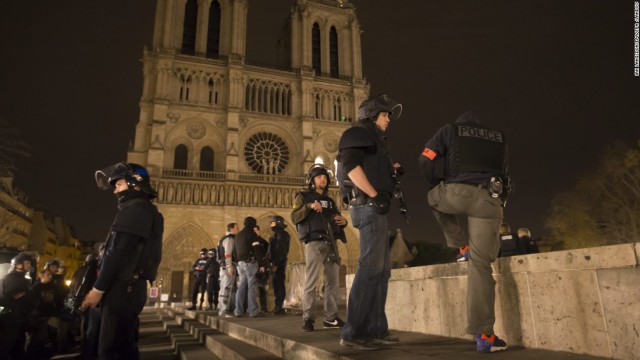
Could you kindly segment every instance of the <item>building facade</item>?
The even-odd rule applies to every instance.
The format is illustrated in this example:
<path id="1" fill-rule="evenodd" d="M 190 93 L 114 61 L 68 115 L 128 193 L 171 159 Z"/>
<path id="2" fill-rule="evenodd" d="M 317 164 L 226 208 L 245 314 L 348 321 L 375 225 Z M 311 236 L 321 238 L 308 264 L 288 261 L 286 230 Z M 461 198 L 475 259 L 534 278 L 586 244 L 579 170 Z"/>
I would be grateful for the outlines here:
<path id="1" fill-rule="evenodd" d="M 152 48 L 144 51 L 144 82 L 134 142 L 127 160 L 148 167 L 158 193 L 157 204 L 165 218 L 163 258 L 159 272 L 158 285 L 174 299 L 188 295 L 190 269 L 201 248 L 215 246 L 231 221 L 241 224 L 246 215 L 257 218 L 264 237 L 270 236 L 269 220 L 274 214 L 286 218 L 292 237 L 290 263 L 304 262 L 304 253 L 293 224 L 289 220 L 295 194 L 305 186 L 306 171 L 318 161 L 335 170 L 338 139 L 357 117 L 358 106 L 369 94 L 369 85 L 362 75 L 359 26 L 353 6 L 347 1 L 321 0 L 294 0 L 281 41 L 277 48 L 281 62 L 272 67 L 252 65 L 246 54 L 248 0 L 158 0 Z M 355 272 L 359 252 L 358 233 L 351 227 L 347 227 L 347 245 L 339 245 L 345 273 Z M 339 204 L 339 192 L 334 186 L 330 193 Z M 343 213 L 349 219 L 348 208 Z"/>

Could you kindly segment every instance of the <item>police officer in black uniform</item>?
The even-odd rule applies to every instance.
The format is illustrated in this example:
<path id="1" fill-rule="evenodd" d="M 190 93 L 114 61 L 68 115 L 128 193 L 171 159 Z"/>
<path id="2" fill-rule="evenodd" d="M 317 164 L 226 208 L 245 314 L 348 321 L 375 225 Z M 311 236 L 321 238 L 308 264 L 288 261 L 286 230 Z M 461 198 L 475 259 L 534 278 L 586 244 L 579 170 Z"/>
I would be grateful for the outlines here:
<path id="1" fill-rule="evenodd" d="M 338 176 L 342 193 L 350 202 L 353 226 L 360 230 L 360 251 L 359 266 L 355 275 L 348 302 L 347 320 L 342 332 L 341 344 L 363 350 L 379 349 L 380 344 L 395 343 L 398 339 L 390 335 L 385 311 L 388 284 L 391 266 L 387 233 L 388 227 L 387 215 L 394 187 L 393 173 L 395 169 L 400 169 L 400 164 L 392 162 L 387 143 L 385 133 L 391 121 L 399 118 L 403 107 L 386 95 L 377 95 L 366 100 L 360 105 L 357 125 L 344 132 L 339 142 L 339 161 Z"/>
<path id="2" fill-rule="evenodd" d="M 139 359 L 137 342 L 139 329 L 139 315 L 146 301 L 147 281 L 155 280 L 161 256 L 163 225 L 163 218 L 151 201 L 158 195 L 151 186 L 149 174 L 145 168 L 137 164 L 121 162 L 96 172 L 96 180 L 98 187 L 104 190 L 113 189 L 118 201 L 118 211 L 109 233 L 99 273 L 93 288 L 86 296 L 81 307 L 81 311 L 99 304 L 102 308 L 99 343 L 99 359 Z"/>
<path id="3" fill-rule="evenodd" d="M 272 280 L 275 299 L 275 307 L 272 313 L 275 315 L 282 315 L 286 312 L 283 307 L 283 303 L 286 295 L 285 280 L 285 272 L 287 264 L 290 244 L 290 235 L 285 229 L 287 226 L 284 221 L 283 217 L 276 215 L 271 218 L 270 227 L 274 234 L 270 237 L 268 254 L 273 273 Z"/>
<path id="4" fill-rule="evenodd" d="M 217 310 L 218 306 L 218 299 L 220 287 L 219 279 L 220 265 L 218 261 L 216 248 L 210 248 L 209 251 L 209 257 L 205 266 L 207 275 L 207 282 L 206 282 L 208 306 L 210 311 Z"/>
<path id="5" fill-rule="evenodd" d="M 501 131 L 493 130 L 480 124 L 473 112 L 467 111 L 452 124 L 448 124 L 439 129 L 427 143 L 419 159 L 420 167 L 429 187 L 428 202 L 444 233 L 448 246 L 460 248 L 469 245 L 469 260 L 467 306 L 468 321 L 466 332 L 475 336 L 478 351 L 491 352 L 506 349 L 507 344 L 494 334 L 494 322 L 495 282 L 492 276 L 491 264 L 497 257 L 500 245 L 498 233 L 503 216 L 502 206 L 506 200 L 509 185 L 507 168 L 508 154 L 504 135 Z M 444 163 L 444 178 L 438 175 L 436 163 L 440 158 Z M 458 220 L 459 215 L 467 215 L 468 231 Z"/>
<path id="6" fill-rule="evenodd" d="M 206 268 L 208 261 L 208 255 L 207 257 L 208 250 L 205 248 L 201 248 L 199 257 L 192 266 L 192 270 L 195 278 L 194 285 L 192 292 L 192 306 L 186 310 L 196 310 L 196 305 L 199 292 L 200 296 L 199 310 L 202 310 L 202 305 L 204 301 L 206 290 L 207 273 Z"/>

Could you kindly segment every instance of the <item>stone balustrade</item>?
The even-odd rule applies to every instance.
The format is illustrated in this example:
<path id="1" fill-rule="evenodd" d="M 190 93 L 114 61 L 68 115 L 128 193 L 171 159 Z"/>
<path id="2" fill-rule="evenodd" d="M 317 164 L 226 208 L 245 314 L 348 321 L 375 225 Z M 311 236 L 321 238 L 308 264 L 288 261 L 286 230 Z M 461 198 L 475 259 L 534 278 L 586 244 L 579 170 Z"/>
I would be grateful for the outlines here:
<path id="1" fill-rule="evenodd" d="M 152 183 L 158 193 L 157 202 L 161 204 L 223 206 L 259 207 L 274 208 L 292 208 L 296 193 L 306 187 L 304 177 L 299 177 L 272 175 L 225 173 L 218 173 L 201 171 L 179 170 L 163 170 L 163 177 Z M 341 203 L 338 188 L 331 188 L 329 194 L 337 204 Z"/>
<path id="2" fill-rule="evenodd" d="M 512 345 L 563 351 L 622 359 L 637 359 L 640 352 L 640 280 L 639 256 L 640 243 L 627 244 L 499 258 L 493 265 L 496 288 L 496 315 L 495 332 Z M 471 339 L 465 332 L 466 323 L 467 263 L 445 264 L 392 270 L 386 309 L 389 325 L 392 329 Z M 348 275 L 347 288 L 351 286 L 353 275 Z"/>

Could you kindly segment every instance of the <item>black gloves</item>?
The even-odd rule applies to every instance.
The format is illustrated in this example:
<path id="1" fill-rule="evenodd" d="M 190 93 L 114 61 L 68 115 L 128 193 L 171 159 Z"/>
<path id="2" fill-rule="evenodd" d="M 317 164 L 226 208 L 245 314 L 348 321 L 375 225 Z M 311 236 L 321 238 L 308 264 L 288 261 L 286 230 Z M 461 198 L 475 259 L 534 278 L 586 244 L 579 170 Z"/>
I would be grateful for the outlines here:
<path id="1" fill-rule="evenodd" d="M 390 206 L 390 197 L 389 193 L 383 192 L 378 192 L 378 194 L 373 198 L 372 199 L 371 203 L 375 208 L 377 213 L 383 215 L 387 214 L 389 212 Z"/>

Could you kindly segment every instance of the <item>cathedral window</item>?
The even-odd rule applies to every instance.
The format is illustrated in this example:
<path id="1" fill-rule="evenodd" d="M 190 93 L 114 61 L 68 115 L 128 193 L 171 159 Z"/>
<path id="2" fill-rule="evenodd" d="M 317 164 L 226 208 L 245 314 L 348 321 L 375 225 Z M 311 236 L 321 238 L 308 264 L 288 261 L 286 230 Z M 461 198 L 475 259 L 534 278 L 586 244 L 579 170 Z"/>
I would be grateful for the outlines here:
<path id="1" fill-rule="evenodd" d="M 330 41 L 330 76 L 334 78 L 339 78 L 339 68 L 338 64 L 339 60 L 338 41 L 338 35 L 335 27 L 331 26 L 329 37 Z"/>
<path id="2" fill-rule="evenodd" d="M 197 0 L 188 0 L 185 5 L 185 12 L 183 30 L 182 53 L 188 55 L 194 55 L 195 51 L 197 20 L 198 7 Z"/>
<path id="3" fill-rule="evenodd" d="M 180 144 L 175 148 L 174 153 L 174 169 L 186 170 L 187 169 L 188 159 L 188 150 L 186 146 L 182 144 Z"/>
<path id="4" fill-rule="evenodd" d="M 258 132 L 249 138 L 244 147 L 244 156 L 246 161 L 253 171 L 259 174 L 270 175 L 280 174 L 284 170 L 288 164 L 289 158 L 289 149 L 285 142 L 278 136 L 269 132 Z"/>
<path id="5" fill-rule="evenodd" d="M 179 99 L 183 101 L 187 101 L 189 100 L 189 96 L 190 88 L 192 81 L 191 76 L 181 74 L 180 77 L 181 86 L 180 87 Z"/>
<path id="6" fill-rule="evenodd" d="M 318 23 L 314 23 L 312 29 L 312 66 L 315 71 L 317 75 L 321 74 L 321 39 L 320 28 Z"/>
<path id="7" fill-rule="evenodd" d="M 218 0 L 212 0 L 209 10 L 209 19 L 207 37 L 207 44 L 206 57 L 211 58 L 217 58 L 219 54 L 220 26 L 220 20 L 221 16 L 220 5 Z"/>
<path id="8" fill-rule="evenodd" d="M 200 156 L 200 171 L 214 171 L 214 152 L 212 148 L 208 146 L 206 146 L 201 149 Z"/>

